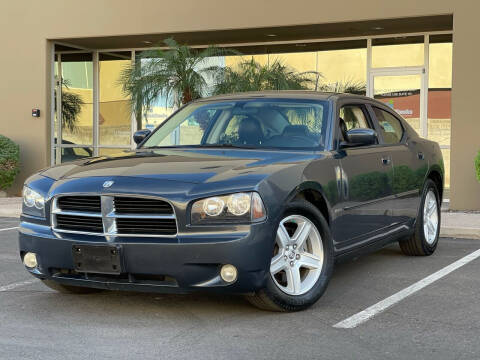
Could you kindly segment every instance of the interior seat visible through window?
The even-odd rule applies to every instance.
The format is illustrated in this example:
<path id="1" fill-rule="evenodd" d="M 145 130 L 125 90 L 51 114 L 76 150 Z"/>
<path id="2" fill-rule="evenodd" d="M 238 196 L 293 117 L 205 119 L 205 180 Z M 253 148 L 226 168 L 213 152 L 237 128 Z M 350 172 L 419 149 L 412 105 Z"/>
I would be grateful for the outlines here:
<path id="1" fill-rule="evenodd" d="M 342 107 L 341 107 L 339 115 L 340 139 L 342 141 L 346 141 L 346 135 L 347 131 L 356 128 L 372 128 L 367 120 L 367 119 L 361 105 L 347 105 Z"/>

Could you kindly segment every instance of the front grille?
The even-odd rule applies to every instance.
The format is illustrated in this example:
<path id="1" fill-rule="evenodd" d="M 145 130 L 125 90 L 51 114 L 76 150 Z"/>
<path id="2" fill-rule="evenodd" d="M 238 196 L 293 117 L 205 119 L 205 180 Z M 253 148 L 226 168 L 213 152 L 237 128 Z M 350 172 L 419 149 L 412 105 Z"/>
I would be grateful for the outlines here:
<path id="1" fill-rule="evenodd" d="M 169 235 L 174 235 L 176 232 L 176 223 L 175 219 L 142 219 L 134 218 L 136 219 L 126 218 L 117 218 L 116 223 L 118 232 L 124 234 L 146 234 Z"/>
<path id="2" fill-rule="evenodd" d="M 87 232 L 103 233 L 103 225 L 102 218 L 98 217 L 77 216 L 57 214 L 56 217 L 56 228 L 62 230 L 69 230 Z"/>
<path id="3" fill-rule="evenodd" d="M 101 213 L 101 200 L 100 196 L 64 196 L 59 198 L 58 197 L 57 205 L 61 210 L 70 211 L 93 212 Z"/>
<path id="4" fill-rule="evenodd" d="M 167 202 L 160 199 L 129 196 L 114 196 L 110 195 L 94 196 L 68 195 L 55 198 L 52 205 L 52 224 L 53 230 L 61 232 L 91 233 L 112 236 L 174 236 L 177 232 L 176 219 L 172 206 Z"/>
<path id="5" fill-rule="evenodd" d="M 156 199 L 146 198 L 124 197 L 115 197 L 114 202 L 115 212 L 118 214 L 173 214 L 173 210 L 170 204 L 162 200 Z"/>

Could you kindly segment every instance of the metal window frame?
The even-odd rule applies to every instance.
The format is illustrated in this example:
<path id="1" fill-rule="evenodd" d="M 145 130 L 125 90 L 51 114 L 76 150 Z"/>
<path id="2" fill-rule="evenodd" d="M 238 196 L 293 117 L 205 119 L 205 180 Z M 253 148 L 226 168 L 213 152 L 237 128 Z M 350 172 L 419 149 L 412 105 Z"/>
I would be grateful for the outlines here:
<path id="1" fill-rule="evenodd" d="M 50 162 L 52 166 L 61 163 L 61 152 L 56 149 L 69 148 L 91 148 L 93 152 L 93 156 L 98 156 L 101 149 L 134 149 L 133 135 L 136 130 L 136 120 L 134 115 L 131 116 L 131 140 L 129 144 L 107 145 L 101 145 L 99 137 L 100 126 L 99 122 L 100 108 L 100 53 L 109 53 L 106 51 L 85 49 L 81 50 L 59 51 L 55 52 L 54 47 L 55 44 L 68 45 L 64 43 L 53 42 L 52 46 L 51 61 L 51 97 L 52 99 L 50 109 L 50 147 L 51 151 Z M 85 54 L 92 54 L 93 81 L 92 88 L 92 144 L 64 144 L 61 142 L 62 138 L 62 119 L 61 106 L 62 102 L 61 93 L 62 88 L 61 84 L 62 74 L 62 54 Z M 57 144 L 55 144 L 55 116 L 57 116 Z M 57 62 L 59 79 L 55 81 L 55 62 Z M 56 104 L 57 112 L 55 114 L 55 90 L 57 93 Z M 132 55 L 131 58 L 133 62 L 135 58 L 135 52 L 131 50 Z"/>
<path id="2" fill-rule="evenodd" d="M 60 163 L 61 155 L 56 153 L 56 148 L 69 147 L 92 147 L 97 155 L 100 148 L 129 148 L 134 149 L 133 135 L 137 129 L 136 116 L 131 115 L 131 140 L 129 145 L 99 145 L 99 53 L 131 52 L 131 60 L 135 63 L 135 52 L 154 49 L 165 49 L 169 47 L 147 47 L 104 49 L 94 49 L 84 48 L 64 42 L 53 40 L 51 57 L 52 67 L 52 101 L 50 114 L 51 132 L 51 164 Z M 92 53 L 94 74 L 93 81 L 93 145 L 64 145 L 60 143 L 55 146 L 54 137 L 54 128 L 55 114 L 53 101 L 55 88 L 54 70 L 55 64 L 55 57 L 58 56 L 59 74 L 61 74 L 61 54 Z M 333 38 L 320 38 L 301 40 L 302 43 L 333 42 L 355 40 L 366 40 L 367 44 L 366 84 L 367 96 L 373 97 L 373 84 L 372 73 L 377 74 L 383 70 L 392 72 L 396 70 L 408 72 L 415 70 L 422 69 L 422 82 L 421 87 L 425 90 L 421 94 L 421 133 L 423 137 L 428 137 L 428 85 L 429 63 L 429 48 L 431 35 L 451 35 L 454 31 L 434 31 L 430 32 L 424 32 L 389 34 Z M 413 37 L 415 36 L 424 36 L 424 65 L 418 67 L 372 68 L 372 39 L 399 37 Z M 273 41 L 264 42 L 234 43 L 227 43 L 215 44 L 220 47 L 237 47 L 242 46 L 296 44 L 299 40 Z M 55 44 L 79 49 L 77 50 L 55 51 Z M 59 125 L 57 131 L 58 138 L 61 139 L 61 111 L 59 116 L 57 116 Z M 57 97 L 57 110 L 61 108 L 61 90 Z M 199 49 L 206 48 L 210 45 L 197 45 L 191 47 Z M 442 145 L 441 149 L 449 149 L 451 145 Z"/>
<path id="3" fill-rule="evenodd" d="M 391 67 L 372 68 L 372 44 L 371 39 L 368 40 L 367 45 L 367 96 L 372 97 L 374 96 L 374 78 L 377 76 L 393 76 L 416 75 L 421 75 L 420 94 L 420 133 L 423 138 L 428 138 L 428 104 L 429 70 L 429 59 L 430 37 L 431 33 L 424 33 L 424 43 L 423 65 L 419 66 Z M 443 145 L 442 148 L 449 149 L 451 145 Z"/>

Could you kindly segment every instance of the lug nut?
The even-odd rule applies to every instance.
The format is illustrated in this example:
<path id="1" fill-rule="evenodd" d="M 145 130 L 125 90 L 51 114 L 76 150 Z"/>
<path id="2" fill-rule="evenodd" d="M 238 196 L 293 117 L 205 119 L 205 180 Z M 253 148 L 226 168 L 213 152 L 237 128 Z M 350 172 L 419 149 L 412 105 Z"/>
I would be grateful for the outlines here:
<path id="1" fill-rule="evenodd" d="M 296 249 L 297 247 L 297 245 L 295 243 L 293 246 L 293 249 Z"/>
<path id="2" fill-rule="evenodd" d="M 287 245 L 285 249 L 288 251 L 289 250 L 289 246 Z"/>
<path id="3" fill-rule="evenodd" d="M 288 259 L 287 255 L 284 255 L 284 260 L 287 260 Z"/>
<path id="4" fill-rule="evenodd" d="M 297 261 L 298 260 L 300 259 L 300 255 L 298 253 L 296 256 Z"/>
<path id="5" fill-rule="evenodd" d="M 292 261 L 290 261 L 290 266 L 294 267 L 292 266 L 294 266 L 294 262 Z"/>

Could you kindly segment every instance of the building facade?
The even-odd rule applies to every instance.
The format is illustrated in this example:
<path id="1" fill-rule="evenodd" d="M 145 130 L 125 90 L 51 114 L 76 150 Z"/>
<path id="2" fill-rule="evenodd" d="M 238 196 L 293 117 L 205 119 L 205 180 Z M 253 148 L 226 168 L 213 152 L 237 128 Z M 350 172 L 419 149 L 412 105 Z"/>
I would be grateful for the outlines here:
<path id="1" fill-rule="evenodd" d="M 473 160 L 480 147 L 480 123 L 475 114 L 475 88 L 480 76 L 475 67 L 480 51 L 474 19 L 480 6 L 476 0 L 449 1 L 435 0 L 394 2 L 367 0 L 360 3 L 328 3 L 306 0 L 294 4 L 288 1 L 276 1 L 229 3 L 211 0 L 197 2 L 188 0 L 177 4 L 146 0 L 134 3 L 122 0 L 70 2 L 52 0 L 48 2 L 3 2 L 0 6 L 0 36 L 4 45 L 0 102 L 3 106 L 0 133 L 11 138 L 21 146 L 21 173 L 10 193 L 18 193 L 25 178 L 38 169 L 84 156 L 107 155 L 132 147 L 132 134 L 139 127 L 153 127 L 161 123 L 173 109 L 162 99 L 138 120 L 130 115 L 129 100 L 122 91 L 119 78 L 122 71 L 141 51 L 161 43 L 167 36 L 200 49 L 211 44 L 237 49 L 242 55 L 211 59 L 215 65 L 236 66 L 240 60 L 253 58 L 260 63 L 279 61 L 298 71 L 315 71 L 321 74 L 313 87 L 341 91 L 352 85 L 396 109 L 422 136 L 439 142 L 444 156 L 451 209 L 480 209 L 480 186 L 475 178 Z M 65 106 L 78 107 L 74 117 L 69 117 Z M 42 110 L 39 118 L 30 117 L 32 107 Z"/>

